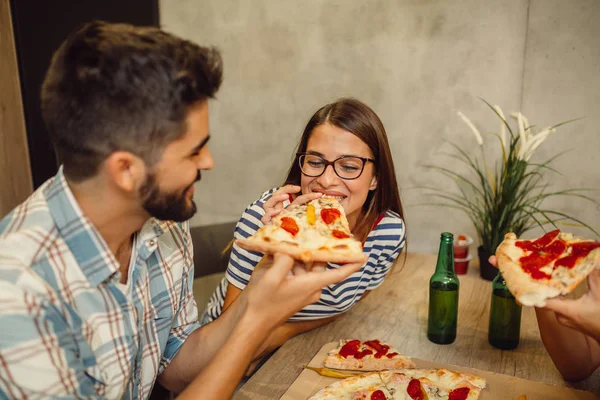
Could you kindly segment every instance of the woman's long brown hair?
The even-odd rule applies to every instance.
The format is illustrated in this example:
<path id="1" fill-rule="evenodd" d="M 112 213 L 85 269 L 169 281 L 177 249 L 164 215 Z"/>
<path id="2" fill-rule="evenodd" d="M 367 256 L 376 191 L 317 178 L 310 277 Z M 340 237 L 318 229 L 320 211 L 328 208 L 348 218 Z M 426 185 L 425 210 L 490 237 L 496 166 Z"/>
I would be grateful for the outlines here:
<path id="1" fill-rule="evenodd" d="M 376 176 L 378 181 L 376 189 L 369 192 L 361 213 L 354 228 L 353 233 L 359 240 L 364 241 L 381 214 L 389 210 L 396 212 L 404 221 L 404 214 L 397 183 L 394 166 L 385 129 L 380 119 L 372 109 L 358 100 L 350 98 L 342 98 L 319 109 L 308 121 L 301 138 L 296 153 L 306 152 L 308 140 L 316 127 L 327 123 L 352 133 L 368 145 L 373 155 Z M 285 184 L 300 185 L 301 171 L 297 156 L 288 172 Z"/>

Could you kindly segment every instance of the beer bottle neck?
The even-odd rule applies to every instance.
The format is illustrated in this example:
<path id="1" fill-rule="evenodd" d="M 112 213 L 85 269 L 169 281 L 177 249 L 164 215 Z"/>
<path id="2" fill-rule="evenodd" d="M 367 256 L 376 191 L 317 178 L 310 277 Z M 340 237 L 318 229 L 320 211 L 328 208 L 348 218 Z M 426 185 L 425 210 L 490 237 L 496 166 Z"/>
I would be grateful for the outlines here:
<path id="1" fill-rule="evenodd" d="M 435 274 L 451 275 L 455 275 L 454 264 L 453 239 L 453 235 L 444 233 L 442 234 L 436 267 Z"/>

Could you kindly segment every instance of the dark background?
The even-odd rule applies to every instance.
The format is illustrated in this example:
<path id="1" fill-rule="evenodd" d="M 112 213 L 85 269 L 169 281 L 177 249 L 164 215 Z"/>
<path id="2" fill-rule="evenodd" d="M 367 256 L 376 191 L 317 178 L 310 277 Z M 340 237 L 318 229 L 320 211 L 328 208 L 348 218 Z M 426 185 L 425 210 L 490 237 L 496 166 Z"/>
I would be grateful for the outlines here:
<path id="1" fill-rule="evenodd" d="M 44 76 L 53 53 L 67 36 L 71 32 L 86 22 L 96 19 L 114 22 L 125 22 L 137 25 L 146 25 L 159 26 L 159 11 L 158 0 L 26 0 L 10 0 L 13 22 L 26 127 L 34 189 L 56 173 L 58 168 L 55 152 L 49 140 L 40 112 L 40 91 Z"/>

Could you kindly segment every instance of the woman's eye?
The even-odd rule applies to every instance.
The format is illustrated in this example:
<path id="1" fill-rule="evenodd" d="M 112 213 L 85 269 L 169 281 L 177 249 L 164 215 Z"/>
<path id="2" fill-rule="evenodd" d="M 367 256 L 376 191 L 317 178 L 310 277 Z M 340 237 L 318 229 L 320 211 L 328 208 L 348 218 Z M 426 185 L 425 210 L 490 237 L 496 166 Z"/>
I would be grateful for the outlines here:
<path id="1" fill-rule="evenodd" d="M 342 165 L 342 167 L 345 171 L 349 171 L 350 172 L 355 171 L 361 168 L 357 167 L 359 166 L 353 165 Z"/>
<path id="2" fill-rule="evenodd" d="M 323 162 L 317 161 L 308 161 L 309 166 L 314 167 L 321 167 L 325 164 Z"/>

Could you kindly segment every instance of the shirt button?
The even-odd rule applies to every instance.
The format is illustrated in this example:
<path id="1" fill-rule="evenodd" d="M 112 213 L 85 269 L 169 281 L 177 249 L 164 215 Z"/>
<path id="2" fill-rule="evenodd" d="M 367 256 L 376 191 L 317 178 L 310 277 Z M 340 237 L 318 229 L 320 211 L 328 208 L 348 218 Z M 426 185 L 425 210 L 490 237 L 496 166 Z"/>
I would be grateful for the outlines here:
<path id="1" fill-rule="evenodd" d="M 155 242 L 154 240 L 150 240 L 149 242 L 149 246 L 154 246 Z"/>

